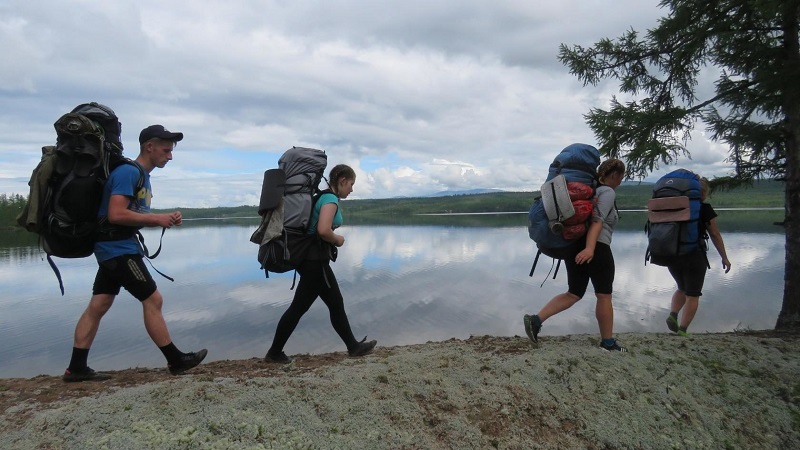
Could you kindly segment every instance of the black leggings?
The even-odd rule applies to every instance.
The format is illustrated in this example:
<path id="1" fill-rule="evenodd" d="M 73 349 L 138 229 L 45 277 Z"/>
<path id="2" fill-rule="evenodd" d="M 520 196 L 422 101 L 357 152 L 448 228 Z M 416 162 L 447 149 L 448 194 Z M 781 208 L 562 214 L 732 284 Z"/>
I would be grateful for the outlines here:
<path id="1" fill-rule="evenodd" d="M 301 319 L 319 296 L 329 309 L 331 322 L 335 330 L 346 345 L 348 350 L 353 349 L 358 343 L 351 330 L 344 306 L 343 298 L 333 271 L 327 261 L 313 260 L 305 260 L 297 270 L 300 276 L 293 300 L 289 307 L 279 320 L 272 345 L 269 352 L 275 354 L 282 352 L 286 343 Z"/>

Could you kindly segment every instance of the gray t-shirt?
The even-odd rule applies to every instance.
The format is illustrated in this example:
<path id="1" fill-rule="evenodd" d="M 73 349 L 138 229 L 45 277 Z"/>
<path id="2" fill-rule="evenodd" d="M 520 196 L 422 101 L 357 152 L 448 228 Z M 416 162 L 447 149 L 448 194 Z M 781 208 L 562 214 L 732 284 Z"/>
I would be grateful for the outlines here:
<path id="1" fill-rule="evenodd" d="M 612 240 L 612 235 L 619 218 L 615 205 L 615 190 L 608 186 L 601 185 L 596 190 L 596 194 L 597 202 L 593 212 L 593 221 L 601 221 L 603 225 L 602 229 L 597 241 L 610 245 Z"/>

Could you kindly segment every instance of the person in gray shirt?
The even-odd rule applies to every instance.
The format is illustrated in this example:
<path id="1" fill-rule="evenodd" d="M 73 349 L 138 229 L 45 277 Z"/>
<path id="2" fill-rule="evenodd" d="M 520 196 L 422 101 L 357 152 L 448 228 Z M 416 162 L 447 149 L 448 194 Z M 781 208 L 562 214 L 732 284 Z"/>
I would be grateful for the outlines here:
<path id="1" fill-rule="evenodd" d="M 627 352 L 627 349 L 619 345 L 613 335 L 613 316 L 612 295 L 615 270 L 614 260 L 610 245 L 613 232 L 618 220 L 618 214 L 615 204 L 615 190 L 621 183 L 625 175 L 625 164 L 617 159 L 609 159 L 599 165 L 598 174 L 600 183 L 595 192 L 596 205 L 593 212 L 592 222 L 585 236 L 585 244 L 577 244 L 574 258 L 564 258 L 568 281 L 568 291 L 553 297 L 536 315 L 524 315 L 524 324 L 527 336 L 534 342 L 538 342 L 538 335 L 541 330 L 543 322 L 552 316 L 568 309 L 580 300 L 586 292 L 590 280 L 592 282 L 597 300 L 596 315 L 600 331 L 600 347 L 605 350 Z"/>

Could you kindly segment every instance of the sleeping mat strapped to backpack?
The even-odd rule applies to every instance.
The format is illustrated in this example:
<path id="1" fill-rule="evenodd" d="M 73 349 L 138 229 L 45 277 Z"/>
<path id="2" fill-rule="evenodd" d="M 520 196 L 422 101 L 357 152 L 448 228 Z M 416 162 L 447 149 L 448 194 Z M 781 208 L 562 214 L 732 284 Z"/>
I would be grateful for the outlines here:
<path id="1" fill-rule="evenodd" d="M 669 257 L 689 254 L 706 247 L 704 237 L 700 235 L 699 224 L 702 187 L 699 176 L 687 169 L 677 169 L 661 177 L 654 186 L 652 198 L 648 202 L 648 219 L 645 227 L 645 231 L 648 237 L 648 247 L 646 253 L 645 260 L 658 265 L 667 265 L 668 261 L 658 257 Z"/>
<path id="2" fill-rule="evenodd" d="M 597 168 L 600 162 L 600 153 L 595 147 L 585 144 L 576 143 L 568 146 L 559 153 L 549 167 L 547 179 L 540 189 L 541 196 L 536 199 L 529 211 L 529 223 L 528 227 L 529 237 L 537 244 L 537 253 L 530 275 L 532 275 L 540 255 L 544 254 L 558 260 L 564 259 L 574 251 L 574 246 L 587 231 L 594 205 L 595 188 L 597 187 Z"/>
<path id="3" fill-rule="evenodd" d="M 320 191 L 319 184 L 322 179 L 327 163 L 327 156 L 322 150 L 300 147 L 292 147 L 281 156 L 278 163 L 279 168 L 265 171 L 258 213 L 262 218 L 261 224 L 251 237 L 250 241 L 259 245 L 258 260 L 267 277 L 269 272 L 282 273 L 296 269 L 303 260 L 320 247 L 320 240 L 315 232 L 309 233 L 308 228 L 314 205 Z"/>

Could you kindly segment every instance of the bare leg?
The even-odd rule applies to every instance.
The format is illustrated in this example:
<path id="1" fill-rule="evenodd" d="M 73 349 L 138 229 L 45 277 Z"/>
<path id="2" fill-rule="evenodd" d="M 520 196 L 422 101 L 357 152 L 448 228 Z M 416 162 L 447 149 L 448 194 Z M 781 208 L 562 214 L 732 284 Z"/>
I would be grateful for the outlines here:
<path id="1" fill-rule="evenodd" d="M 671 312 L 678 314 L 684 306 L 686 302 L 687 298 L 683 292 L 677 289 L 673 294 L 671 304 Z"/>
<path id="2" fill-rule="evenodd" d="M 601 339 L 610 339 L 613 335 L 613 315 L 612 294 L 596 294 L 597 299 L 596 310 L 596 317 L 599 327 Z"/>
<path id="3" fill-rule="evenodd" d="M 568 292 L 565 292 L 554 297 L 539 311 L 538 315 L 543 323 L 548 318 L 569 308 L 575 304 L 581 298 Z"/>
<path id="4" fill-rule="evenodd" d="M 157 289 L 153 294 L 142 302 L 144 324 L 149 336 L 158 347 L 162 347 L 171 343 L 171 338 L 161 311 L 163 302 L 163 297 Z"/>
<path id="5" fill-rule="evenodd" d="M 699 297 L 693 296 L 685 296 L 685 308 L 681 316 L 680 325 L 681 329 L 686 330 L 691 323 L 697 311 L 699 303 Z"/>
<path id="6" fill-rule="evenodd" d="M 102 318 L 112 305 L 115 298 L 115 295 L 103 294 L 91 296 L 89 304 L 79 319 L 74 332 L 74 348 L 89 349 L 98 331 L 100 322 Z"/>

